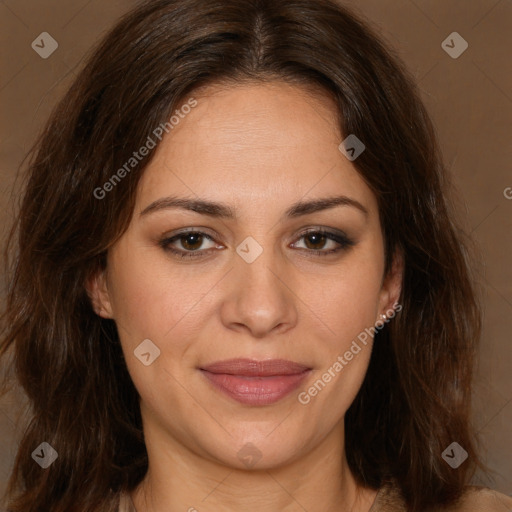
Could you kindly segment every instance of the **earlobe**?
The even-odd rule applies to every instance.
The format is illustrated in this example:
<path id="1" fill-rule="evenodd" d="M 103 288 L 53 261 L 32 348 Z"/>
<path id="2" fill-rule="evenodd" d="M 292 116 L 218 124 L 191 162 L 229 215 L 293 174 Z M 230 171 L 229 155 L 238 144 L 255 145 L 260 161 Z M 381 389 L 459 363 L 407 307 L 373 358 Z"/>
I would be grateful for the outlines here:
<path id="1" fill-rule="evenodd" d="M 393 254 L 392 266 L 390 271 L 384 280 L 381 292 L 381 298 L 379 312 L 379 317 L 382 318 L 381 315 L 385 315 L 389 317 L 393 311 L 399 311 L 401 308 L 399 301 L 401 292 L 404 267 L 404 261 L 402 252 L 398 250 Z"/>
<path id="2" fill-rule="evenodd" d="M 85 286 L 88 295 L 91 301 L 92 306 L 97 315 L 103 318 L 112 319 L 113 315 L 112 308 L 108 291 L 107 280 L 107 272 L 105 268 L 92 274 L 86 281 Z"/>

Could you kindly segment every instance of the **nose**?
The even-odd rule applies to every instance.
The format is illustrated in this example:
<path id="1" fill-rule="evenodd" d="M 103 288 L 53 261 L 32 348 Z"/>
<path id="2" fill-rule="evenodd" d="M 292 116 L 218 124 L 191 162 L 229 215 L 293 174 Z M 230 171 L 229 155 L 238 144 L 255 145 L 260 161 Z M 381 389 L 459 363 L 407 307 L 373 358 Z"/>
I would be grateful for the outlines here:
<path id="1" fill-rule="evenodd" d="M 262 338 L 271 334 L 282 333 L 291 329 L 296 325 L 298 317 L 297 303 L 298 299 L 294 293 L 293 272 L 286 265 L 285 259 L 276 251 L 264 248 L 260 255 L 250 263 L 236 253 L 234 260 L 234 267 L 229 274 L 230 285 L 221 310 L 222 321 L 227 328 L 234 330 L 246 330 L 255 338 Z"/>

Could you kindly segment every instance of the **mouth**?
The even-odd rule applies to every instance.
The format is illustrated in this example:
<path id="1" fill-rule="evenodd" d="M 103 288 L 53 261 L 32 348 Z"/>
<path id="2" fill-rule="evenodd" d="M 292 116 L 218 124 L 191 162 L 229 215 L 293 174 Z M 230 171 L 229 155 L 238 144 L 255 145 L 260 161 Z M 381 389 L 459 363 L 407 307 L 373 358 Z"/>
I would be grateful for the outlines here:
<path id="1" fill-rule="evenodd" d="M 282 399 L 300 386 L 310 373 L 312 369 L 296 362 L 280 359 L 258 361 L 249 359 L 231 359 L 214 363 L 200 368 L 199 369 L 215 390 L 221 392 L 242 404 L 255 406 L 270 405 Z"/>

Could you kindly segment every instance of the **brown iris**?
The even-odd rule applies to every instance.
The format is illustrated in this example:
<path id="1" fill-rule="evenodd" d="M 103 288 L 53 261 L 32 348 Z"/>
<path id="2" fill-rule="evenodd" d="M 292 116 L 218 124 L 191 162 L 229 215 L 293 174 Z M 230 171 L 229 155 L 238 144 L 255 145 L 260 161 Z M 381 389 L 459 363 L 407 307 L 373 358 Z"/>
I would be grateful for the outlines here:
<path id="1" fill-rule="evenodd" d="M 181 243 L 184 248 L 188 250 L 195 250 L 202 246 L 203 240 L 203 235 L 199 233 L 188 233 L 180 236 Z M 191 241 L 191 243 L 188 242 Z"/>
<path id="2" fill-rule="evenodd" d="M 304 235 L 305 243 L 306 241 L 306 246 L 311 249 L 317 250 L 324 247 L 327 237 L 324 235 L 320 233 L 309 233 L 311 234 Z M 314 244 L 315 245 L 319 245 L 317 244 L 321 244 L 321 247 L 314 247 Z M 312 240 L 311 246 L 312 244 L 313 246 L 313 247 L 310 247 L 310 243 L 308 243 Z"/>

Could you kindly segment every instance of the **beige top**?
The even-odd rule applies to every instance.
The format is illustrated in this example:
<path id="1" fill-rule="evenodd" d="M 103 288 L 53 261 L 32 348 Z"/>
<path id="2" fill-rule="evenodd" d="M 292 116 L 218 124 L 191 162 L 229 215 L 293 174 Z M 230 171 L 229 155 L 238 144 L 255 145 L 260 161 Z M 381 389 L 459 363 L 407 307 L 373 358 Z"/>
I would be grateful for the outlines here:
<path id="1" fill-rule="evenodd" d="M 464 496 L 459 505 L 451 508 L 445 512 L 512 512 L 512 497 L 500 493 L 487 488 L 473 486 L 469 486 Z M 368 512 L 407 512 L 404 504 L 397 489 L 393 487 L 384 487 L 379 490 L 374 503 Z M 135 508 L 129 495 L 125 493 L 121 495 L 120 500 L 119 512 L 138 512 Z"/>

